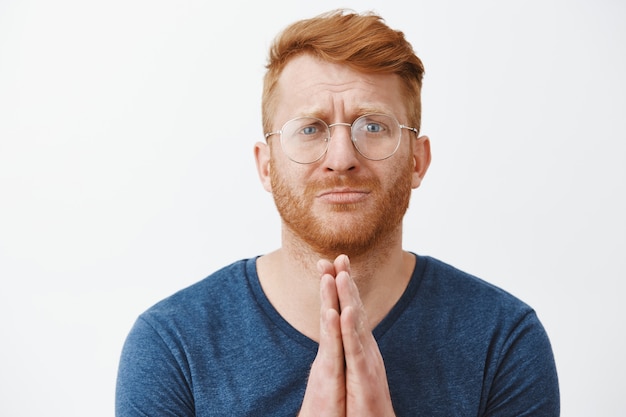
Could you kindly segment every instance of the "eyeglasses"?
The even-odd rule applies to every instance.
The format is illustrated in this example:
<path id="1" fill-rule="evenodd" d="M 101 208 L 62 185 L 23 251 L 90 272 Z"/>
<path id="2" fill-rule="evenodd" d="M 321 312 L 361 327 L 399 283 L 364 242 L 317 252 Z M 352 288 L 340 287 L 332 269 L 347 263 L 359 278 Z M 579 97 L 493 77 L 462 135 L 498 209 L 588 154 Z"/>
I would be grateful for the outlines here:
<path id="1" fill-rule="evenodd" d="M 376 161 L 387 159 L 393 155 L 399 147 L 402 129 L 413 131 L 417 135 L 418 129 L 400 124 L 394 116 L 383 114 L 366 114 L 356 119 L 353 123 L 334 123 L 329 125 L 320 119 L 312 117 L 299 117 L 287 121 L 279 131 L 270 132 L 265 134 L 266 139 L 273 135 L 280 135 L 281 147 L 289 159 L 297 163 L 304 164 L 314 163 L 322 158 L 328 150 L 331 137 L 330 128 L 337 126 L 351 127 L 351 140 L 357 151 L 365 158 Z"/>

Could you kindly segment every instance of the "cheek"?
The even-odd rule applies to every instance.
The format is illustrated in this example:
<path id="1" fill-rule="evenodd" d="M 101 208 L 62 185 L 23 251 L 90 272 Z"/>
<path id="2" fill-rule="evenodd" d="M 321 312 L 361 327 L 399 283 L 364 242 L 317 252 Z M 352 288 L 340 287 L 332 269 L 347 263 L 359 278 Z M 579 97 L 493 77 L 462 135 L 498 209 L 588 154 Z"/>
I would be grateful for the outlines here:
<path id="1" fill-rule="evenodd" d="M 295 199 L 301 195 L 305 187 L 306 182 L 302 178 L 302 174 L 289 169 L 285 165 L 282 161 L 274 161 L 270 162 L 271 168 L 269 172 L 270 185 L 275 199 L 279 198 L 283 201 Z"/>
<path id="2" fill-rule="evenodd" d="M 394 197 L 391 199 L 404 199 L 406 194 L 410 196 L 411 190 L 419 185 L 420 178 L 416 175 L 414 170 L 415 162 L 412 156 L 406 155 L 394 165 L 393 169 L 387 178 L 386 185 L 388 192 Z"/>

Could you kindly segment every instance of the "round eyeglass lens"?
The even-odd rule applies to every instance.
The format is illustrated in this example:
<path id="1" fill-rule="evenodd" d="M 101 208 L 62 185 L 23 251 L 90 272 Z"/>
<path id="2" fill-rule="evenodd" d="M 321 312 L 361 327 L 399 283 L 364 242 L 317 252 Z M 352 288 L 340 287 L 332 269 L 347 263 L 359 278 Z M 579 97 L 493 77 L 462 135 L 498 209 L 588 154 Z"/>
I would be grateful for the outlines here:
<path id="1" fill-rule="evenodd" d="M 305 118 L 298 118 L 288 121 L 283 127 L 281 137 L 281 144 L 286 155 L 295 162 L 304 163 L 311 163 L 320 159 L 326 151 L 328 145 L 329 135 L 329 129 L 326 123 L 319 119 L 315 118 Z"/>
<path id="2" fill-rule="evenodd" d="M 369 114 L 358 118 L 352 125 L 352 137 L 356 148 L 364 157 L 373 160 L 380 160 L 385 159 L 393 155 L 399 146 L 400 140 L 400 126 L 398 121 L 392 116 L 381 114 Z"/>

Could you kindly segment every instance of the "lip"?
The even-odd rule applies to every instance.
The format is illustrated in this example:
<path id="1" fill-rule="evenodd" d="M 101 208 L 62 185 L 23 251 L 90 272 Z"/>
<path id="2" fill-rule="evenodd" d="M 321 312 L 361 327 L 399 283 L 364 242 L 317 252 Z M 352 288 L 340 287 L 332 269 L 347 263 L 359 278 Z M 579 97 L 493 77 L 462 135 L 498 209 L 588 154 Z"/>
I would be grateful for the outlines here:
<path id="1" fill-rule="evenodd" d="M 328 203 L 335 204 L 353 204 L 361 201 L 366 198 L 370 191 L 357 189 L 347 188 L 338 188 L 336 189 L 326 190 L 321 192 L 317 195 L 318 199 Z"/>

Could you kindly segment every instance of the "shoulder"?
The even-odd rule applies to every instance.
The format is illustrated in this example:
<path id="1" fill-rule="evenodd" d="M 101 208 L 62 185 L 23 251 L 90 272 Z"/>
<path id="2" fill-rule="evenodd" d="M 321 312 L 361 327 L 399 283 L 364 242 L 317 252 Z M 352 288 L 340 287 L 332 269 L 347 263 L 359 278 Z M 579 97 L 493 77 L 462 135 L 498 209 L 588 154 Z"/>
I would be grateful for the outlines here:
<path id="1" fill-rule="evenodd" d="M 517 297 L 503 289 L 471 274 L 460 270 L 446 263 L 431 257 L 420 257 L 417 264 L 421 266 L 421 280 L 413 300 L 414 312 L 422 317 L 425 326 L 438 328 L 429 330 L 436 333 L 442 331 L 442 337 L 446 338 L 444 330 L 454 329 L 459 337 L 477 341 L 498 339 L 502 344 L 509 337 L 529 326 L 542 333 L 543 329 L 533 308 Z"/>
<path id="2" fill-rule="evenodd" d="M 217 339 L 219 343 L 226 343 L 238 334 L 229 327 L 229 313 L 237 305 L 251 305 L 248 287 L 248 272 L 254 273 L 254 259 L 238 261 L 215 272 L 204 279 L 158 302 L 139 316 L 124 343 L 119 365 L 116 394 L 117 415 L 136 415 L 139 409 L 143 410 L 141 415 L 184 415 L 194 415 L 194 381 L 197 377 L 200 367 L 205 366 L 214 358 L 219 347 L 213 341 Z M 212 338 L 207 336 L 219 333 L 221 338 Z"/>
<path id="3" fill-rule="evenodd" d="M 478 277 L 432 257 L 420 256 L 418 261 L 423 268 L 420 292 L 427 295 L 428 299 L 435 303 L 441 303 L 476 308 L 483 310 L 505 310 L 509 312 L 513 310 L 526 314 L 532 310 L 530 306 L 509 292 Z"/>
<path id="4" fill-rule="evenodd" d="M 471 274 L 431 257 L 419 256 L 414 279 L 419 283 L 401 326 L 388 338 L 396 343 L 398 338 L 404 337 L 415 343 L 415 356 L 427 357 L 429 361 L 422 364 L 433 371 L 422 373 L 435 375 L 442 370 L 451 374 L 464 376 L 458 387 L 470 390 L 482 385 L 480 408 L 490 415 L 519 415 L 531 407 L 537 410 L 537 415 L 558 415 L 559 400 L 557 375 L 549 339 L 534 310 L 527 304 L 505 290 Z M 436 378 L 427 379 L 427 385 L 437 384 Z"/>
<path id="5" fill-rule="evenodd" d="M 254 265 L 255 259 L 242 259 L 220 269 L 194 284 L 180 290 L 155 304 L 140 315 L 139 320 L 144 321 L 156 328 L 173 325 L 186 327 L 195 325 L 207 320 L 227 314 L 237 306 L 241 307 L 245 300 L 251 298 L 251 292 L 248 278 L 251 273 L 255 273 Z"/>
<path id="6" fill-rule="evenodd" d="M 254 264 L 255 259 L 241 259 L 226 266 L 212 273 L 203 279 L 187 287 L 180 290 L 156 304 L 150 309 L 161 308 L 171 303 L 183 301 L 192 301 L 196 300 L 204 295 L 209 294 L 220 289 L 234 289 L 240 286 L 245 280 L 250 263 Z"/>
<path id="7" fill-rule="evenodd" d="M 224 336 L 219 340 L 227 340 L 232 335 L 236 335 L 248 321 L 239 319 L 253 315 L 252 311 L 257 308 L 255 298 L 250 286 L 248 276 L 255 273 L 255 259 L 244 259 L 233 263 L 217 271 L 200 281 L 179 291 L 155 304 L 139 316 L 127 337 L 124 349 L 126 357 L 144 357 L 175 358 L 183 369 L 188 361 L 188 352 L 200 349 L 207 349 L 207 335 L 220 334 Z M 209 338 L 213 341 L 218 338 Z"/>

